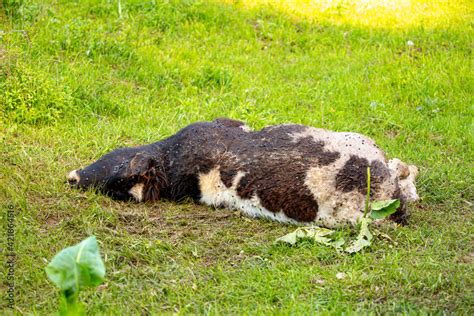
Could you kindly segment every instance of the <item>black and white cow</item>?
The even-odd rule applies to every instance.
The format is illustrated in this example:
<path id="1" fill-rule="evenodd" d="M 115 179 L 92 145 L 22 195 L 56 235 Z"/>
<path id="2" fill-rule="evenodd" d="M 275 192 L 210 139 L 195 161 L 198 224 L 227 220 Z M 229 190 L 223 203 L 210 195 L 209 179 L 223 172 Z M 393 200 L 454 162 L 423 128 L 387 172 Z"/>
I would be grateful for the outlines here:
<path id="1" fill-rule="evenodd" d="M 167 139 L 148 145 L 130 148 L 121 148 L 107 154 L 86 168 L 72 171 L 67 178 L 70 184 L 84 189 L 95 187 L 114 198 L 122 200 L 151 201 L 161 199 L 179 200 L 188 197 L 208 205 L 239 210 L 248 216 L 268 218 L 287 223 L 311 223 L 331 228 L 347 224 L 354 225 L 363 214 L 367 182 L 367 166 L 371 167 L 371 195 L 374 200 L 399 198 L 402 206 L 389 218 L 398 223 L 407 223 L 406 202 L 418 199 L 414 182 L 418 172 L 416 166 L 408 166 L 396 158 L 388 161 L 384 153 L 371 139 L 355 133 L 334 132 L 301 125 L 286 124 L 267 127 L 259 131 L 252 131 L 243 122 L 227 119 L 218 119 L 212 122 L 199 122 L 186 127 Z"/>

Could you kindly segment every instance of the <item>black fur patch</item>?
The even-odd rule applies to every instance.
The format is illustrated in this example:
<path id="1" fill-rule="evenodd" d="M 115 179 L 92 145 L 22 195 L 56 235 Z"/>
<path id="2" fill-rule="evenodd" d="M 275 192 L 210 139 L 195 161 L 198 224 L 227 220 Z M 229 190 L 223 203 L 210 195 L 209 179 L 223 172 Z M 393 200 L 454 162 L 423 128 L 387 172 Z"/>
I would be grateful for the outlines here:
<path id="1" fill-rule="evenodd" d="M 241 163 L 241 168 L 246 174 L 239 183 L 237 190 L 238 195 L 243 198 L 258 197 L 265 208 L 273 213 L 283 211 L 285 215 L 298 221 L 308 222 L 316 218 L 318 210 L 318 205 L 308 188 L 304 183 L 308 169 L 312 166 L 324 166 L 332 163 L 340 157 L 339 153 L 324 150 L 324 142 L 315 142 L 310 136 L 294 141 L 289 134 L 302 131 L 304 127 L 295 125 L 265 129 L 253 135 L 253 140 L 247 143 L 251 146 L 238 146 L 237 151 L 247 156 Z"/>

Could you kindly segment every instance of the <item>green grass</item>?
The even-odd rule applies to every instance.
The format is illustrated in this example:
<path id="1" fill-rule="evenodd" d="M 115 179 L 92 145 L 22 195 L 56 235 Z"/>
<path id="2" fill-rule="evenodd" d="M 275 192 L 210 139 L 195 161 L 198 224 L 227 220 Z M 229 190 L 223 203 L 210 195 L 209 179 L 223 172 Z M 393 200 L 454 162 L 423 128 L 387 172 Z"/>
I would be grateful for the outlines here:
<path id="1" fill-rule="evenodd" d="M 0 192 L 2 249 L 6 238 L 7 206 L 13 203 L 16 216 L 16 313 L 52 314 L 57 308 L 58 294 L 52 283 L 47 280 L 44 268 L 54 254 L 92 234 L 98 237 L 107 269 L 106 283 L 97 290 L 82 293 L 90 314 L 144 313 L 277 314 L 339 313 L 352 311 L 382 313 L 474 313 L 473 186 L 473 70 L 472 65 L 473 7 L 470 1 L 399 1 L 400 8 L 363 6 L 377 1 L 355 1 L 361 11 L 355 14 L 353 1 L 324 1 L 312 8 L 297 0 L 294 8 L 280 1 L 122 1 L 122 17 L 118 14 L 117 1 L 2 1 L 0 38 L 0 103 L 1 109 Z M 292 122 L 335 130 L 360 132 L 373 138 L 389 155 L 417 165 L 421 172 L 417 187 L 422 200 L 411 206 L 411 225 L 386 231 L 396 243 L 378 239 L 371 248 L 355 255 L 340 255 L 330 249 L 304 242 L 295 247 L 273 244 L 274 240 L 295 228 L 261 220 L 251 220 L 227 210 L 217 210 L 190 202 L 142 204 L 116 202 L 96 193 L 71 190 L 64 181 L 68 171 L 88 164 L 113 148 L 154 142 L 193 122 L 224 116 L 242 120 L 255 128 L 277 123 Z M 4 299 L 6 265 L 2 263 L 1 306 L 7 308 Z M 345 279 L 336 279 L 337 272 L 347 273 Z M 338 233 L 349 236 L 348 228 Z"/>

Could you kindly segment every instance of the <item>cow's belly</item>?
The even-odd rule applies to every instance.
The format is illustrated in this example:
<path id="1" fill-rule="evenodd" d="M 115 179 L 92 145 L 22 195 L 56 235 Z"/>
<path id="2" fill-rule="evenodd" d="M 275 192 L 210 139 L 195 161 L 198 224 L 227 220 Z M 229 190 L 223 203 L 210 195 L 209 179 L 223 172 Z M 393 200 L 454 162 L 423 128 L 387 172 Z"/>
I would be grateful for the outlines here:
<path id="1" fill-rule="evenodd" d="M 226 187 L 220 176 L 220 172 L 218 168 L 214 168 L 209 173 L 199 175 L 199 188 L 201 193 L 200 202 L 215 207 L 222 207 L 237 210 L 250 217 L 271 219 L 279 222 L 286 223 L 296 224 L 297 221 L 288 217 L 284 212 L 273 212 L 263 207 L 258 197 L 254 195 L 249 199 L 245 199 L 238 196 L 237 191 L 237 187 L 240 180 L 246 173 L 239 171 L 233 180 L 231 187 Z"/>

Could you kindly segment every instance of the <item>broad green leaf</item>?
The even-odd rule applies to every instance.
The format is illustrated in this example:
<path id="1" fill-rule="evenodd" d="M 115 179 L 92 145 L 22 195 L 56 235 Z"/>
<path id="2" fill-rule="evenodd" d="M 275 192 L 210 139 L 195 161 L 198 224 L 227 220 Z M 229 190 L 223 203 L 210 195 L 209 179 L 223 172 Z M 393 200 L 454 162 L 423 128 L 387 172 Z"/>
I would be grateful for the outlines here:
<path id="1" fill-rule="evenodd" d="M 311 238 L 316 237 L 321 237 L 333 234 L 335 232 L 334 231 L 329 229 L 323 228 L 316 226 L 313 226 L 309 227 L 305 227 L 301 229 L 305 232 L 307 237 Z"/>
<path id="2" fill-rule="evenodd" d="M 376 201 L 372 202 L 371 206 L 371 210 L 370 217 L 374 219 L 382 219 L 387 217 L 392 214 L 397 210 L 400 205 L 400 201 L 397 199 L 392 199 L 394 200 Z"/>
<path id="3" fill-rule="evenodd" d="M 359 251 L 365 247 L 371 245 L 371 240 L 372 242 L 373 236 L 369 229 L 369 225 L 372 221 L 372 219 L 364 217 L 360 220 L 360 230 L 358 235 L 356 239 L 350 246 L 345 249 L 346 252 L 350 253 L 354 253 Z"/>
<path id="4" fill-rule="evenodd" d="M 334 231 L 325 228 L 321 228 L 316 226 L 311 227 L 303 228 L 306 234 L 305 238 L 313 239 L 315 242 L 320 243 L 326 245 L 330 245 L 331 241 L 332 241 L 331 238 L 325 237 L 324 236 L 330 235 L 334 233 Z"/>
<path id="5" fill-rule="evenodd" d="M 331 246 L 335 248 L 338 251 L 342 251 L 342 247 L 345 243 L 345 240 L 342 238 L 340 238 L 332 242 Z"/>
<path id="6" fill-rule="evenodd" d="M 295 230 L 295 231 L 281 237 L 277 238 L 275 242 L 283 242 L 292 245 L 296 244 L 298 238 L 303 238 L 307 235 L 306 234 L 301 228 L 299 228 Z"/>
<path id="7" fill-rule="evenodd" d="M 283 236 L 276 239 L 275 243 L 282 242 L 287 243 L 291 245 L 294 245 L 297 241 L 296 231 L 293 232 Z"/>
<path id="8" fill-rule="evenodd" d="M 74 246 L 66 248 L 59 252 L 46 267 L 46 272 L 50 280 L 59 287 L 62 292 L 75 293 L 79 290 L 85 287 L 91 287 L 99 285 L 102 282 L 105 275 L 105 267 L 100 255 L 96 238 L 94 235 Z"/>
<path id="9" fill-rule="evenodd" d="M 301 227 L 296 229 L 295 231 L 277 239 L 275 242 L 283 242 L 292 245 L 296 244 L 297 240 L 305 238 L 308 239 L 312 239 L 314 242 L 322 244 L 327 246 L 331 246 L 339 250 L 344 243 L 343 239 L 334 240 L 329 237 L 325 237 L 334 233 L 334 231 L 316 226 L 309 227 Z"/>

